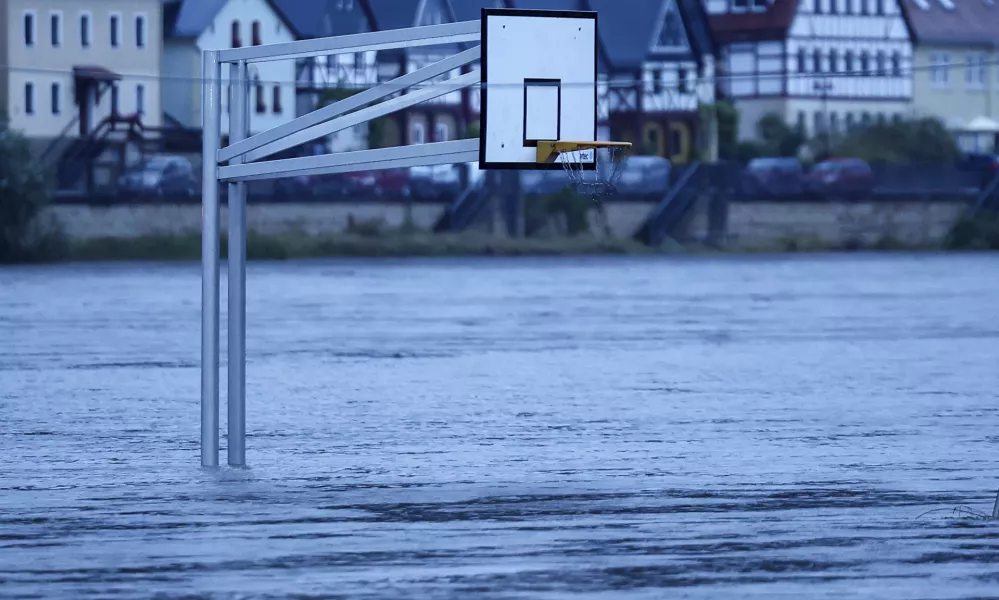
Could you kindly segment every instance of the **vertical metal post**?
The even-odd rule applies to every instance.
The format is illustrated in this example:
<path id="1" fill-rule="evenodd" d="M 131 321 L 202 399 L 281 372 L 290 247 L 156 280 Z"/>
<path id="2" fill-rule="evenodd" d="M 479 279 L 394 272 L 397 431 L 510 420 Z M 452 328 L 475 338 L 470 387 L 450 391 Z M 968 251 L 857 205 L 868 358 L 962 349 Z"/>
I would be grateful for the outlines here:
<path id="1" fill-rule="evenodd" d="M 219 147 L 221 112 L 221 70 L 217 51 L 204 51 L 202 58 L 202 113 L 203 135 L 202 152 L 203 156 L 202 173 L 203 224 L 202 237 L 202 347 L 201 368 L 202 372 L 201 403 L 201 462 L 204 467 L 217 467 L 219 463 L 219 331 L 220 277 L 219 268 L 220 220 L 217 152 Z"/>
<path id="2" fill-rule="evenodd" d="M 245 286 L 246 262 L 246 184 L 242 182 L 229 183 L 228 202 L 228 395 L 227 403 L 228 415 L 228 465 L 233 466 L 245 466 Z M 229 145 L 248 137 L 249 109 L 248 63 L 244 60 L 230 65 Z M 242 163 L 242 157 L 235 157 L 229 164 Z"/>

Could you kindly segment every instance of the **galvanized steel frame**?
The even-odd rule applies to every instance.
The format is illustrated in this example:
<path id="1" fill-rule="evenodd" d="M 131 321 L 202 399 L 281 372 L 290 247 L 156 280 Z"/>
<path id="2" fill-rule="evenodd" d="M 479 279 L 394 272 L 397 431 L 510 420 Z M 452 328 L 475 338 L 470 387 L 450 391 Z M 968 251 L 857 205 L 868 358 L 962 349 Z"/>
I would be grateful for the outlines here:
<path id="1" fill-rule="evenodd" d="M 480 47 L 472 48 L 250 137 L 248 63 L 327 55 L 480 41 L 480 21 L 465 22 L 204 52 L 202 57 L 203 181 L 202 284 L 201 461 L 206 468 L 219 466 L 220 208 L 219 183 L 228 183 L 228 348 L 227 449 L 229 466 L 246 466 L 245 447 L 246 423 L 245 395 L 246 181 L 310 174 L 314 175 L 478 161 L 480 141 L 472 139 L 267 161 L 259 160 L 309 141 L 481 82 L 478 70 L 388 100 L 372 106 L 367 105 L 480 59 Z M 229 145 L 221 148 L 222 64 L 230 64 Z"/>

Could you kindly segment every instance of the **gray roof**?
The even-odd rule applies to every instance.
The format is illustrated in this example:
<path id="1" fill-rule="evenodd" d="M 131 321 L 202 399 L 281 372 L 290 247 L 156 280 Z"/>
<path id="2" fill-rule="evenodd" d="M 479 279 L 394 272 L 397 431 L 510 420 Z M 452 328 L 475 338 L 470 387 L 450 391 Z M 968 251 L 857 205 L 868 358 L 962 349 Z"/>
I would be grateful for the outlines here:
<path id="1" fill-rule="evenodd" d="M 229 0 L 178 0 L 174 2 L 166 2 L 164 8 L 164 36 L 168 38 L 173 37 L 197 37 L 208 28 L 218 13 Z M 283 10 L 272 0 L 267 0 L 269 5 L 296 35 L 301 36 L 301 33 L 289 19 Z M 311 0 L 290 0 L 294 2 L 299 2 L 303 4 L 316 4 Z"/>
<path id="2" fill-rule="evenodd" d="M 327 0 L 273 0 L 273 4 L 285 15 L 287 19 L 301 37 L 306 38 L 323 37 L 329 35 L 325 30 L 327 10 Z"/>
<path id="3" fill-rule="evenodd" d="M 502 8 L 504 4 L 503 0 L 452 0 L 452 6 L 456 16 L 456 20 L 460 22 L 464 21 L 479 20 L 481 17 L 481 12 L 482 8 Z"/>
<path id="4" fill-rule="evenodd" d="M 629 11 L 620 10 L 621 0 L 588 0 L 589 6 L 598 13 L 600 38 L 609 60 L 616 69 L 637 69 L 649 57 L 652 38 L 657 31 L 664 0 L 628 0 Z M 712 54 L 714 50 L 706 15 L 699 0 L 675 0 L 689 41 L 695 54 Z"/>
<path id="5" fill-rule="evenodd" d="M 574 11 L 583 10 L 587 10 L 580 0 L 512 0 L 513 7 L 520 9 L 539 10 L 569 10 Z M 632 0 L 625 0 L 630 2 Z"/>
<path id="6" fill-rule="evenodd" d="M 989 3 L 984 0 L 955 0 L 951 8 L 943 6 L 939 0 L 927 0 L 923 3 L 912 0 L 900 0 L 904 17 L 916 43 L 958 45 L 983 45 L 994 46 L 999 43 L 999 5 Z M 922 9 L 921 4 L 928 7 Z"/>
<path id="7" fill-rule="evenodd" d="M 378 30 L 399 29 L 414 26 L 420 0 L 368 0 Z"/>
<path id="8" fill-rule="evenodd" d="M 197 37 L 208 28 L 217 13 L 225 4 L 227 0 L 180 0 L 175 8 L 176 14 L 169 30 L 165 32 L 168 37 Z"/>

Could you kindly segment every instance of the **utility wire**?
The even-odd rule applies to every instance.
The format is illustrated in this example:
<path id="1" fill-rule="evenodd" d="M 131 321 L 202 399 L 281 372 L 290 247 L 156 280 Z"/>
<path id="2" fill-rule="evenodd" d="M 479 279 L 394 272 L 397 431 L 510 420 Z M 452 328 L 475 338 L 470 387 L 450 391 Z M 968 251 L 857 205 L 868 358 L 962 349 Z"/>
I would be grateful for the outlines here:
<path id="1" fill-rule="evenodd" d="M 684 84 L 634 80 L 619 81 L 609 80 L 598 81 L 598 86 L 610 89 L 634 89 L 641 86 L 655 86 L 659 89 L 679 91 L 700 86 L 739 81 L 761 81 L 807 79 L 824 80 L 854 77 L 867 78 L 886 78 L 890 80 L 898 80 L 925 70 L 948 69 L 950 65 L 916 65 L 896 71 L 885 69 L 880 72 L 876 69 L 828 72 L 784 72 L 757 74 L 698 76 Z M 143 73 L 116 73 L 123 79 L 145 81 L 192 83 L 205 82 L 205 78 Z M 0 65 L 0 71 L 7 72 L 49 75 L 73 75 L 72 69 L 56 69 L 7 65 Z M 380 85 L 388 85 L 390 90 L 393 84 L 389 81 L 370 84 L 345 84 L 329 85 L 327 89 L 361 90 Z M 399 90 L 428 88 L 447 84 L 447 79 L 442 76 L 424 83 L 407 86 L 399 86 Z M 304 82 L 253 79 L 252 84 L 287 86 L 298 86 Z M 999 59 L 977 62 L 974 66 L 980 68 L 999 65 Z M 593 83 L 581 82 L 562 82 L 562 87 L 586 86 L 591 88 Z M 488 87 L 523 87 L 523 83 L 491 83 Z M 484 88 L 488 84 L 478 83 L 468 87 Z"/>

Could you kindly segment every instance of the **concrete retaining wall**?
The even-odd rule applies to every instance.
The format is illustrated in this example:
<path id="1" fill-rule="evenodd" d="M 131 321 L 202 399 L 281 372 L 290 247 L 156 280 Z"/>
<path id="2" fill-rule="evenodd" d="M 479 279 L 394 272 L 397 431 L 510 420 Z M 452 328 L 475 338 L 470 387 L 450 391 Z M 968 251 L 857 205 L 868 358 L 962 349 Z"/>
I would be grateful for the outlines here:
<path id="1" fill-rule="evenodd" d="M 906 244 L 931 245 L 941 241 L 964 208 L 962 203 L 913 201 L 845 203 L 819 202 L 729 202 L 724 221 L 724 239 L 735 245 L 761 245 L 793 239 L 808 239 L 825 244 L 840 245 L 855 242 L 870 244 L 889 238 Z M 248 228 L 259 233 L 272 234 L 299 232 L 311 235 L 346 231 L 349 222 L 379 221 L 389 228 L 402 226 L 408 221 L 419 229 L 430 230 L 446 208 L 445 204 L 411 204 L 366 201 L 362 203 L 250 204 L 247 211 Z M 196 204 L 149 204 L 111 206 L 57 205 L 51 209 L 71 237 L 78 239 L 109 237 L 123 238 L 200 232 L 202 207 Z M 630 237 L 636 232 L 652 208 L 652 204 L 634 202 L 607 204 L 607 220 L 612 235 L 621 238 Z M 687 240 L 705 240 L 709 238 L 706 202 L 700 204 L 678 237 Z M 226 225 L 226 212 L 223 206 L 222 225 Z"/>

